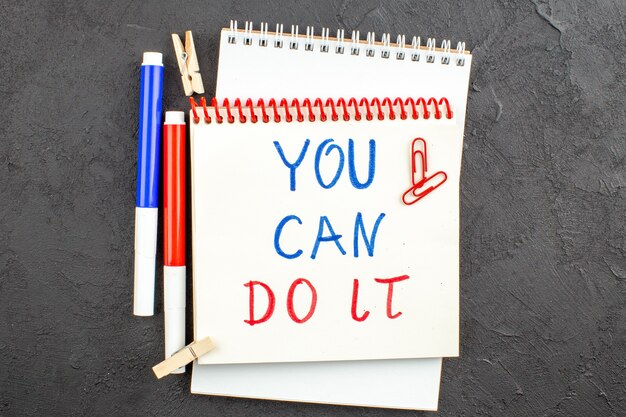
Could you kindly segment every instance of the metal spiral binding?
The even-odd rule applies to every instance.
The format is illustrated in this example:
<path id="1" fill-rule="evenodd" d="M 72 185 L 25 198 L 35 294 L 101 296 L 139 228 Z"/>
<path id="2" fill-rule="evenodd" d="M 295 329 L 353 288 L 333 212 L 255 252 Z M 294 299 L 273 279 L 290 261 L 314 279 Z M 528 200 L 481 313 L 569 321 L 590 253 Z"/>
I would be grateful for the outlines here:
<path id="1" fill-rule="evenodd" d="M 398 97 L 394 99 L 387 97 L 382 99 L 376 98 L 371 99 L 363 98 L 359 100 L 352 98 L 348 99 L 340 98 L 336 100 L 331 98 L 324 100 L 318 98 L 312 101 L 308 99 L 302 100 L 294 99 L 290 102 L 284 98 L 279 101 L 273 99 L 266 101 L 260 98 L 256 103 L 249 99 L 244 102 L 238 99 L 231 104 L 228 99 L 224 99 L 220 106 L 217 99 L 213 97 L 210 106 L 203 96 L 198 104 L 193 97 L 190 101 L 193 121 L 197 125 L 202 118 L 205 123 L 221 123 L 225 122 L 234 123 L 238 118 L 239 123 L 245 123 L 249 121 L 253 123 L 262 122 L 267 123 L 272 120 L 277 123 L 283 121 L 290 122 L 294 121 L 303 122 L 306 118 L 311 122 L 317 121 L 318 116 L 320 121 L 338 121 L 340 117 L 345 121 L 353 120 L 360 121 L 364 115 L 366 120 L 394 120 L 398 117 L 403 120 L 410 118 L 415 119 L 430 119 L 432 115 L 436 119 L 453 119 L 453 114 L 450 103 L 446 97 L 438 99 L 433 97 L 427 98 L 420 97 L 416 99 L 410 97 L 405 99 Z"/>
<path id="2" fill-rule="evenodd" d="M 264 22 L 261 23 L 259 31 L 253 30 L 253 22 L 246 21 L 243 30 L 238 29 L 238 22 L 231 19 L 226 41 L 230 44 L 235 44 L 239 41 L 248 46 L 253 45 L 254 35 L 258 35 L 258 45 L 262 47 L 272 46 L 276 48 L 282 48 L 286 44 L 289 49 L 294 50 L 302 49 L 311 52 L 316 50 L 323 53 L 333 52 L 337 54 L 360 55 L 367 57 L 375 57 L 378 51 L 378 56 L 384 59 L 394 58 L 398 60 L 409 59 L 414 62 L 437 63 L 445 65 L 453 63 L 457 66 L 465 66 L 467 52 L 463 41 L 457 43 L 456 51 L 452 52 L 450 39 L 442 41 L 438 49 L 435 38 L 428 38 L 424 49 L 421 45 L 421 38 L 414 36 L 411 40 L 411 46 L 407 47 L 405 35 L 397 35 L 396 42 L 391 44 L 391 37 L 390 33 L 384 33 L 377 42 L 375 32 L 368 32 L 365 40 L 361 40 L 360 31 L 354 30 L 346 43 L 345 29 L 338 29 L 334 38 L 329 37 L 330 32 L 329 28 L 321 28 L 321 36 L 316 36 L 314 26 L 306 26 L 306 34 L 299 35 L 299 25 L 292 25 L 290 35 L 284 35 L 284 24 L 276 24 L 275 32 L 268 32 L 268 24 Z"/>

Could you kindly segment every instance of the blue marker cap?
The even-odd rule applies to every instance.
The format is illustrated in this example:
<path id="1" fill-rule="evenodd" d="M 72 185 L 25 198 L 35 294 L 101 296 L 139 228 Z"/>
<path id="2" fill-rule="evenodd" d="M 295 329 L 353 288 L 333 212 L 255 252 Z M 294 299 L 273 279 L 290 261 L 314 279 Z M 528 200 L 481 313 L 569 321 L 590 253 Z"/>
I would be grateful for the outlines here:
<path id="1" fill-rule="evenodd" d="M 162 114 L 163 66 L 161 53 L 153 52 L 145 52 L 143 58 L 141 70 L 139 125 L 138 167 L 136 198 L 136 207 L 158 207 L 158 195 L 159 185 Z"/>

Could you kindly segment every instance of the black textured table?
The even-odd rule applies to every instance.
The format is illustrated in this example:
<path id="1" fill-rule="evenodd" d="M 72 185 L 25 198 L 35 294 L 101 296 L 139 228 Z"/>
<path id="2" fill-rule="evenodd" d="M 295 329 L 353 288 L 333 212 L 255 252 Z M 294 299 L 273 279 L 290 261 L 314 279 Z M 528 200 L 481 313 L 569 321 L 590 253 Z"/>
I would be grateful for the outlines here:
<path id="1" fill-rule="evenodd" d="M 157 299 L 159 314 L 152 318 L 132 317 L 133 236 L 139 65 L 143 50 L 166 52 L 164 107 L 186 109 L 169 33 L 193 29 L 207 92 L 214 88 L 219 30 L 231 19 L 275 22 L 365 31 L 400 33 L 466 41 L 474 56 L 468 105 L 462 178 L 461 301 L 461 358 L 444 361 L 439 416 L 626 416 L 624 315 L 626 275 L 626 100 L 624 2 L 466 2 L 362 1 L 256 2 L 202 1 L 114 2 L 92 1 L 4 1 L 0 6 L 0 402 L 1 416 L 201 416 L 408 416 L 422 413 L 190 395 L 190 375 L 156 380 L 149 368 L 163 357 L 161 296 Z"/>

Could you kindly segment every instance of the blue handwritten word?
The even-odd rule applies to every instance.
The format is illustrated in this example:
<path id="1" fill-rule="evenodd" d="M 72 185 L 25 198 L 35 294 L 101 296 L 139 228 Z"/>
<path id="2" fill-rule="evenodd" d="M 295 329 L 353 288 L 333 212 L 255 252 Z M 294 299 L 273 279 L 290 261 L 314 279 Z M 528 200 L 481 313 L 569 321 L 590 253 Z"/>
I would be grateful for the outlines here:
<path id="1" fill-rule="evenodd" d="M 359 249 L 358 249 L 360 237 L 363 239 L 369 257 L 374 257 L 376 237 L 381 223 L 386 213 L 381 213 L 376 220 L 369 236 L 367 234 L 363 219 L 362 213 L 358 212 L 355 216 L 353 246 L 353 257 L 359 258 Z M 321 243 L 328 242 L 334 242 L 341 255 L 346 255 L 346 251 L 341 244 L 340 240 L 343 236 L 335 232 L 327 216 L 321 215 L 319 221 L 317 235 L 310 256 L 312 260 L 317 258 Z M 296 221 L 299 225 L 303 224 L 302 220 L 296 215 L 288 215 L 281 220 L 276 228 L 274 238 L 274 246 L 277 254 L 287 259 L 294 259 L 300 257 L 303 253 L 303 249 L 298 249 L 294 252 L 288 253 L 283 250 L 280 243 L 281 236 L 284 228 L 291 220 Z"/>
<path id="2" fill-rule="evenodd" d="M 315 155 L 315 162 L 314 166 L 316 179 L 321 187 L 325 189 L 329 189 L 336 185 L 342 173 L 345 162 L 345 154 L 342 148 L 338 144 L 334 143 L 334 139 L 330 138 L 323 141 L 317 148 Z M 366 182 L 360 182 L 356 172 L 354 143 L 354 139 L 348 139 L 348 164 L 349 178 L 352 185 L 357 189 L 364 189 L 369 187 L 372 183 L 375 177 L 376 159 L 376 143 L 374 139 L 370 139 L 369 144 L 368 176 Z M 301 164 L 305 156 L 311 140 L 306 139 L 300 152 L 294 163 L 288 161 L 279 142 L 275 140 L 273 143 L 282 161 L 290 172 L 290 191 L 296 191 L 296 170 Z M 326 183 L 322 177 L 321 166 L 322 157 L 328 157 L 334 151 L 339 157 L 336 169 L 331 181 Z"/>

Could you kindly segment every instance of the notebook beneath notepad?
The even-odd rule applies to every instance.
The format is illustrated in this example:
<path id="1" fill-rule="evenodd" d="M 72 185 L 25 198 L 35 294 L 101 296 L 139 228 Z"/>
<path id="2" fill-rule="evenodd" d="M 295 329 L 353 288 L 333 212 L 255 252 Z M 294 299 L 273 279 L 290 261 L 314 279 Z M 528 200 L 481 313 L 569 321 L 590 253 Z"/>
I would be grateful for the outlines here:
<path id="1" fill-rule="evenodd" d="M 192 126 L 195 338 L 210 334 L 220 348 L 204 358 L 209 363 L 253 363 L 228 367 L 248 367 L 258 374 L 309 368 L 316 365 L 290 362 L 329 360 L 328 365 L 359 366 L 366 372 L 404 362 L 417 370 L 435 364 L 429 378 L 437 388 L 441 359 L 381 359 L 456 356 L 458 350 L 458 190 L 466 96 L 471 56 L 464 51 L 403 45 L 389 42 L 368 42 L 227 29 L 222 32 L 217 91 L 220 106 L 199 108 L 200 122 Z M 198 377 L 201 366 L 195 366 L 192 392 L 218 393 Z M 280 393 L 255 394 L 251 391 L 220 394 L 280 398 Z M 432 408 L 432 402 L 409 401 L 404 408 Z M 309 401 L 324 401 L 323 395 L 311 395 Z M 394 406 L 391 401 L 365 405 Z M 284 399 L 308 400 L 302 395 Z"/>

